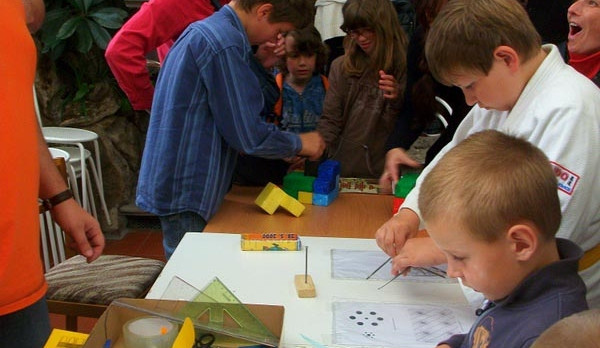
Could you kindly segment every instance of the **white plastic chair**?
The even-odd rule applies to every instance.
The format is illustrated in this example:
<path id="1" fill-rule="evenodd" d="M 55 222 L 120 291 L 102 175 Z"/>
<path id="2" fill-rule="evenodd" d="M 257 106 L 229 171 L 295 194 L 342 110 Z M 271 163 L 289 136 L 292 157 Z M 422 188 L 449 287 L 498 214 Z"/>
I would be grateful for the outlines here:
<path id="1" fill-rule="evenodd" d="M 36 115 L 46 142 L 54 144 L 71 145 L 58 148 L 69 153 L 70 157 L 69 163 L 72 164 L 76 174 L 81 177 L 81 204 L 83 208 L 97 217 L 93 195 L 93 191 L 89 174 L 91 173 L 96 183 L 98 191 L 98 196 L 108 224 L 112 224 L 105 200 L 103 186 L 99 146 L 97 133 L 84 129 L 68 127 L 45 127 L 42 125 L 36 93 L 34 86 L 33 90 Z M 90 143 L 91 141 L 94 146 L 94 155 L 84 147 L 84 143 Z M 86 165 L 86 159 L 89 164 L 89 171 Z"/>
<path id="2" fill-rule="evenodd" d="M 445 117 L 441 112 L 435 112 L 435 116 L 444 128 L 441 131 L 433 133 L 428 133 L 426 129 L 425 135 L 429 137 L 433 137 L 438 138 L 441 134 L 448 126 L 448 122 L 446 118 L 452 116 L 453 110 L 447 102 L 441 98 L 435 95 L 436 102 L 440 104 L 446 112 L 444 113 L 448 116 Z M 432 124 L 433 124 L 437 121 L 433 119 Z"/>
<path id="3" fill-rule="evenodd" d="M 444 100 L 441 98 L 437 96 L 435 96 L 435 100 L 444 107 L 447 112 L 448 116 L 448 117 L 452 116 L 453 110 L 451 106 Z M 448 122 L 440 113 L 436 113 L 436 117 L 441 121 L 445 129 L 448 127 Z"/>

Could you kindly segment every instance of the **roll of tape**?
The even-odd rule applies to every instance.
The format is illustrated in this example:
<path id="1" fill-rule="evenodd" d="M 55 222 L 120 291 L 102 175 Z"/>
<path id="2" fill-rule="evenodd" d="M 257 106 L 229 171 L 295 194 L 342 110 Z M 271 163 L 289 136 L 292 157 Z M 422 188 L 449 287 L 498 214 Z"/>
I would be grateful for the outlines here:
<path id="1" fill-rule="evenodd" d="M 172 344 L 177 336 L 177 326 L 171 322 L 163 318 L 157 317 L 140 317 L 127 321 L 123 327 L 124 344 L 126 348 L 171 348 Z"/>

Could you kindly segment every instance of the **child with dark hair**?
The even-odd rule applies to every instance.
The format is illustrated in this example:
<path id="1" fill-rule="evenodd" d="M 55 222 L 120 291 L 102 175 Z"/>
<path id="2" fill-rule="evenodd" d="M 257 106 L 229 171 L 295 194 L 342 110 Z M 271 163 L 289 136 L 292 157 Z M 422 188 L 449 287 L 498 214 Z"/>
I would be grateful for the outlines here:
<path id="1" fill-rule="evenodd" d="M 322 111 L 325 94 L 328 84 L 327 78 L 319 73 L 323 68 L 327 60 L 328 49 L 323 43 L 317 29 L 311 26 L 306 28 L 289 32 L 285 38 L 286 55 L 281 67 L 281 72 L 276 77 L 276 82 L 280 86 L 281 96 L 275 106 L 274 113 L 279 118 L 282 129 L 295 133 L 301 133 L 315 130 Z"/>

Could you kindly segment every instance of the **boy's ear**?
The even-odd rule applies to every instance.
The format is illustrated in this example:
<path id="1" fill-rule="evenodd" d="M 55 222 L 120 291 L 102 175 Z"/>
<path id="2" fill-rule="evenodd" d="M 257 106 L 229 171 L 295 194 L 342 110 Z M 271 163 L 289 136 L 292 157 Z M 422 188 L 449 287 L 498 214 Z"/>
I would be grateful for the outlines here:
<path id="1" fill-rule="evenodd" d="M 515 260 L 520 261 L 528 261 L 534 254 L 539 246 L 539 238 L 537 229 L 533 225 L 526 223 L 512 225 L 508 230 L 506 234 L 509 243 L 511 244 L 512 250 L 515 256 Z"/>
<path id="2" fill-rule="evenodd" d="M 516 71 L 520 64 L 519 54 L 510 46 L 498 46 L 494 51 L 494 58 L 501 61 L 512 71 Z"/>
<path id="3" fill-rule="evenodd" d="M 262 4 L 261 4 L 256 7 L 256 11 L 257 19 L 260 20 L 268 20 L 271 13 L 273 9 L 273 5 L 270 3 L 264 3 Z"/>

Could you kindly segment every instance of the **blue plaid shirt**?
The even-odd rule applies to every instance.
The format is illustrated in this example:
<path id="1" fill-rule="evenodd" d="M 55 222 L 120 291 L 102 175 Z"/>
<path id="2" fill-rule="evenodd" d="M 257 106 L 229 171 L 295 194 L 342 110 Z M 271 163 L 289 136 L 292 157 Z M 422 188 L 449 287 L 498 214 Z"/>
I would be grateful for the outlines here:
<path id="1" fill-rule="evenodd" d="M 160 72 L 155 92 L 137 189 L 136 203 L 140 208 L 160 216 L 189 211 L 196 212 L 207 221 L 212 217 L 220 205 L 230 185 L 238 151 L 267 158 L 281 158 L 295 156 L 301 149 L 301 141 L 297 135 L 281 131 L 274 125 L 261 121 L 259 115 L 264 103 L 259 83 L 249 66 L 251 47 L 246 34 L 238 17 L 230 6 L 224 6 L 221 10 L 205 20 L 194 22 L 184 31 L 171 49 Z"/>

